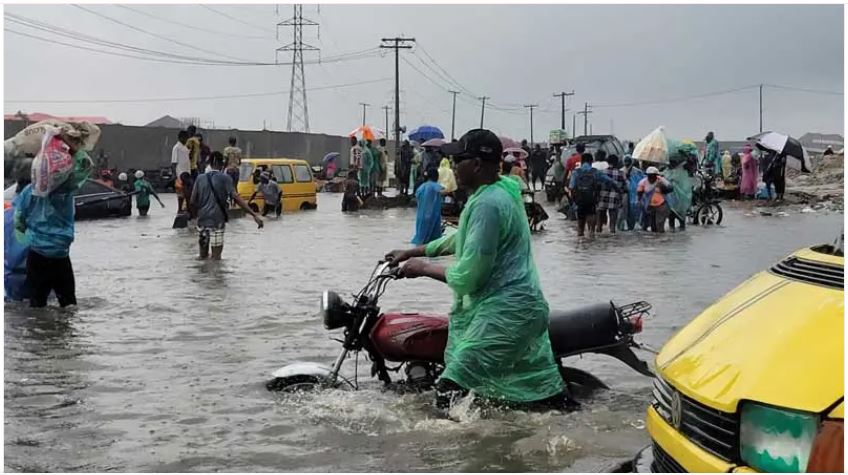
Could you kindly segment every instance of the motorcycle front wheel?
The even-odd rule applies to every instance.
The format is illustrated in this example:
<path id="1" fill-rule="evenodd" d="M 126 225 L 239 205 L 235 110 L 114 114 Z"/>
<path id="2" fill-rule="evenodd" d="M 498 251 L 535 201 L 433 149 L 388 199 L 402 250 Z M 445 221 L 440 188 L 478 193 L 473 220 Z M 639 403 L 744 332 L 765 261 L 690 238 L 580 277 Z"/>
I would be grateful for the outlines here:
<path id="1" fill-rule="evenodd" d="M 324 381 L 319 377 L 307 375 L 298 375 L 296 376 L 276 378 L 266 383 L 266 387 L 269 391 L 278 392 L 294 393 L 299 392 L 309 392 L 319 390 L 325 386 Z"/>
<path id="2" fill-rule="evenodd" d="M 723 218 L 723 211 L 720 205 L 714 202 L 706 203 L 699 207 L 695 215 L 695 223 L 702 225 L 720 225 Z"/>

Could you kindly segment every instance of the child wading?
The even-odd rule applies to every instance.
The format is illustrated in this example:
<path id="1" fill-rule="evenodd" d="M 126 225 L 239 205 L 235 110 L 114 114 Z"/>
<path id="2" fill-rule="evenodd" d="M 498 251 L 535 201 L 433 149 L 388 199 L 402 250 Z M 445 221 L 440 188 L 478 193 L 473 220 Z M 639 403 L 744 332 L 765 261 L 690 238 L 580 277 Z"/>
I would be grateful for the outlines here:
<path id="1" fill-rule="evenodd" d="M 153 195 L 163 209 L 165 206 L 157 195 L 149 181 L 144 178 L 144 171 L 138 170 L 135 174 L 136 180 L 134 184 L 134 190 L 137 194 L 136 199 L 137 208 L 140 216 L 146 216 L 149 210 L 150 204 L 150 195 Z"/>

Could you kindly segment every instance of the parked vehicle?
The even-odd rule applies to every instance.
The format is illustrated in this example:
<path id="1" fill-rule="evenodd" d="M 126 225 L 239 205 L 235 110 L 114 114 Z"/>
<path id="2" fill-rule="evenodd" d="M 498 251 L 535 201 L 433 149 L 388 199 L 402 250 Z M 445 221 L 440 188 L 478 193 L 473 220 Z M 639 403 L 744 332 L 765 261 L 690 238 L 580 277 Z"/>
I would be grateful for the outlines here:
<path id="1" fill-rule="evenodd" d="M 833 244 L 801 249 L 732 290 L 674 335 L 656 356 L 653 401 L 647 410 L 646 427 L 652 443 L 635 458 L 634 469 L 640 472 L 843 472 L 844 466 L 844 264 L 842 237 Z"/>
<path id="2" fill-rule="evenodd" d="M 295 159 L 272 159 L 253 158 L 242 160 L 238 188 L 238 192 L 243 199 L 248 200 L 253 194 L 259 181 L 259 172 L 268 171 L 274 175 L 283 194 L 283 211 L 287 212 L 317 208 L 317 185 L 308 161 Z M 260 194 L 254 201 L 259 208 L 265 203 Z"/>
<path id="3" fill-rule="evenodd" d="M 76 208 L 75 215 L 76 220 L 96 219 L 128 216 L 132 215 L 132 196 L 98 181 L 87 179 L 75 193 L 75 204 Z M 16 185 L 14 184 L 4 190 L 4 203 L 9 206 L 15 197 Z"/>
<path id="4" fill-rule="evenodd" d="M 389 387 L 400 391 L 411 390 L 419 391 L 431 388 L 443 370 L 443 357 L 448 331 L 448 316 L 396 312 L 382 313 L 378 303 L 388 283 L 397 279 L 397 271 L 385 261 L 377 265 L 365 287 L 347 304 L 336 292 L 326 291 L 322 294 L 321 309 L 324 326 L 327 330 L 343 329 L 342 350 L 331 367 L 311 362 L 296 362 L 277 369 L 266 386 L 271 391 L 291 391 L 327 388 L 358 388 L 357 379 L 350 380 L 340 375 L 342 364 L 350 354 L 365 351 L 372 364 L 370 373 Z M 632 348 L 640 347 L 633 337 L 642 330 L 643 321 L 652 307 L 645 301 L 618 307 L 611 302 L 551 313 L 549 330 L 552 348 L 564 380 L 571 390 L 608 388 L 603 382 L 588 372 L 562 364 L 565 358 L 588 353 L 604 354 L 615 357 L 643 375 L 652 376 L 648 366 L 633 353 Z M 389 372 L 401 373 L 399 381 L 393 382 Z M 388 363 L 400 363 L 391 369 Z"/>
<path id="5" fill-rule="evenodd" d="M 613 135 L 587 135 L 577 137 L 570 142 L 569 146 L 563 149 L 562 156 L 565 160 L 575 152 L 577 144 L 583 144 L 585 147 L 585 152 L 595 154 L 598 150 L 602 150 L 606 152 L 607 156 L 614 154 L 622 160 L 626 153 L 626 149 L 622 143 Z"/>
<path id="6" fill-rule="evenodd" d="M 708 225 L 720 225 L 723 218 L 723 212 L 715 185 L 715 177 L 711 174 L 702 170 L 698 170 L 695 175 L 693 186 L 693 190 L 692 203 L 689 210 L 688 215 L 692 220 L 693 224 Z"/>

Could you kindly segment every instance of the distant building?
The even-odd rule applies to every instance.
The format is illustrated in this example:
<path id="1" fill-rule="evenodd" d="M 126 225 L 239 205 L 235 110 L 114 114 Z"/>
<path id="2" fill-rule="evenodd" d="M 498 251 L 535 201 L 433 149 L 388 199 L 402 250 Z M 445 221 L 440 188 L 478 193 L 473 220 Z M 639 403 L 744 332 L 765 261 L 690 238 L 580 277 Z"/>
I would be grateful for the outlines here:
<path id="1" fill-rule="evenodd" d="M 32 113 L 24 113 L 20 111 L 14 114 L 4 114 L 4 121 L 22 121 L 30 123 L 34 123 L 46 120 L 56 120 L 66 122 L 87 122 L 99 125 L 103 125 L 114 124 L 108 118 L 100 116 L 57 116 L 38 112 Z"/>
<path id="2" fill-rule="evenodd" d="M 750 142 L 744 141 L 726 141 L 718 140 L 720 153 L 722 153 L 726 150 L 730 152 L 731 154 L 736 153 L 741 153 L 745 145 Z M 702 154 L 705 147 L 705 142 L 701 141 L 694 142 Z"/>
<path id="3" fill-rule="evenodd" d="M 169 115 L 166 115 L 149 123 L 144 126 L 147 127 L 159 127 L 177 129 L 185 129 L 190 123 L 177 118 L 175 118 Z"/>
<path id="4" fill-rule="evenodd" d="M 844 148 L 844 139 L 842 135 L 837 134 L 806 133 L 798 139 L 802 146 L 812 155 L 821 155 L 829 145 L 834 151 L 838 151 Z"/>

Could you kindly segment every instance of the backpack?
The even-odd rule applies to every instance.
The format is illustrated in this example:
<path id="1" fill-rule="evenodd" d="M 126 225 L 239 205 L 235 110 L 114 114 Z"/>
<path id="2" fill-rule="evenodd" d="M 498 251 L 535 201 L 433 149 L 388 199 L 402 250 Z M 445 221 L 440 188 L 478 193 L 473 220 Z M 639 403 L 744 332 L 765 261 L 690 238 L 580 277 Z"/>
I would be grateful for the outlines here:
<path id="1" fill-rule="evenodd" d="M 582 172 L 581 170 L 576 178 L 575 188 L 574 190 L 575 198 L 574 200 L 578 207 L 585 208 L 591 207 L 595 205 L 596 201 L 597 185 L 597 181 L 593 171 Z"/>

